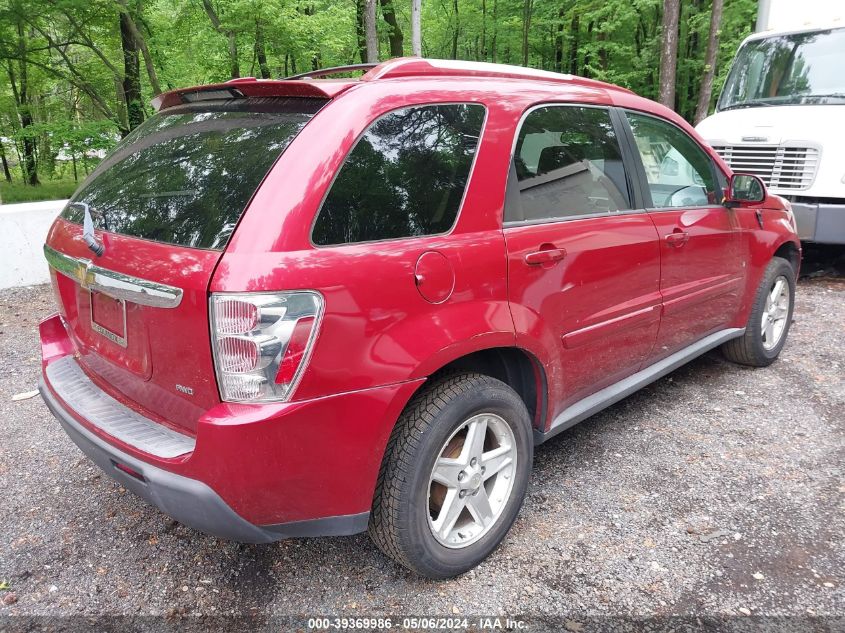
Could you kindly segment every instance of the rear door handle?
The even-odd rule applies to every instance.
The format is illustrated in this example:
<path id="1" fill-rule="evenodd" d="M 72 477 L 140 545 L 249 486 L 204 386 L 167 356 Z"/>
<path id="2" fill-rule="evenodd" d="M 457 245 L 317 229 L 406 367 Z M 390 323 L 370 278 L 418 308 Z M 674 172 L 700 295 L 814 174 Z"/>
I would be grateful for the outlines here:
<path id="1" fill-rule="evenodd" d="M 677 230 L 672 233 L 665 236 L 666 241 L 670 246 L 679 247 L 684 245 L 689 239 L 689 232 Z"/>
<path id="2" fill-rule="evenodd" d="M 545 249 L 528 253 L 524 257 L 525 263 L 529 265 L 541 265 L 551 263 L 555 263 L 565 258 L 567 252 L 563 249 L 554 248 L 552 249 Z"/>

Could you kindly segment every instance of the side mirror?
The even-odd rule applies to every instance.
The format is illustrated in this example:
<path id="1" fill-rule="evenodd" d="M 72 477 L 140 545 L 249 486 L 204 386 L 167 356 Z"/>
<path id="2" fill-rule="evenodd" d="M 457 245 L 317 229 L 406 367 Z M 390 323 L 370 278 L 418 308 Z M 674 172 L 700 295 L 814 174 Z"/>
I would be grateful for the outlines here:
<path id="1" fill-rule="evenodd" d="M 739 206 L 744 203 L 758 203 L 763 202 L 766 198 L 767 194 L 765 185 L 759 177 L 749 174 L 734 174 L 730 179 L 727 191 L 725 193 L 724 205 L 729 208 L 734 208 Z"/>

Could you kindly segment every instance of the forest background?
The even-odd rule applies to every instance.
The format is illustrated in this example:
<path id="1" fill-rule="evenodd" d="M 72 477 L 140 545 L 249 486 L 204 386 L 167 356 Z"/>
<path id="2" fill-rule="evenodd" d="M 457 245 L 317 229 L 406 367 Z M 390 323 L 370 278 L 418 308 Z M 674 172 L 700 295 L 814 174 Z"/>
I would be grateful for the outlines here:
<path id="1" fill-rule="evenodd" d="M 618 84 L 670 106 L 693 124 L 711 112 L 739 43 L 753 30 L 758 5 L 755 0 L 582 0 L 0 0 L 0 201 L 9 202 L 68 197 L 105 152 L 153 113 L 150 102 L 155 95 L 170 89 L 246 76 L 277 78 L 333 66 L 382 60 L 405 55 L 497 62 L 575 74 Z"/>

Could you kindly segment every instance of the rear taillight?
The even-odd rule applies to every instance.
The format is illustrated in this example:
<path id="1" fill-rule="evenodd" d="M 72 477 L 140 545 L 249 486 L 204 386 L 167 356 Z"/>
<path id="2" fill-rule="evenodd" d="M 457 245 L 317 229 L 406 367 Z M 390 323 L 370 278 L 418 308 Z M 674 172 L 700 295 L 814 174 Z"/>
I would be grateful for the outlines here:
<path id="1" fill-rule="evenodd" d="M 210 305 L 213 351 L 220 395 L 223 400 L 239 402 L 263 402 L 284 400 L 289 397 L 303 372 L 315 340 L 323 308 L 323 300 L 319 293 L 308 291 L 273 293 L 224 293 L 212 295 Z"/>

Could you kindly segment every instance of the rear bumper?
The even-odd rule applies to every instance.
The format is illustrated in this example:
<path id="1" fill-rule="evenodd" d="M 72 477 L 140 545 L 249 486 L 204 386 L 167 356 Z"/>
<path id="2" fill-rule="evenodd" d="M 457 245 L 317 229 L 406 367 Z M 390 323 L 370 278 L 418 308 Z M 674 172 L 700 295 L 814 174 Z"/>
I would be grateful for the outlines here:
<path id="1" fill-rule="evenodd" d="M 45 402 L 71 438 L 97 465 L 127 488 L 182 523 L 215 536 L 243 542 L 267 542 L 289 537 L 354 534 L 366 529 L 375 486 L 386 442 L 400 413 L 423 379 L 301 401 L 255 405 L 222 402 L 206 411 L 197 422 L 195 436 L 159 432 L 163 426 L 143 416 L 144 410 L 116 390 L 107 395 L 79 372 L 69 371 L 67 366 L 75 365 L 74 348 L 60 317 L 56 315 L 40 323 L 43 374 L 39 387 Z M 173 435 L 180 435 L 184 445 L 172 443 Z M 161 436 L 159 441 L 149 441 L 151 434 Z"/>
<path id="2" fill-rule="evenodd" d="M 220 538 L 249 543 L 266 543 L 289 537 L 337 535 L 353 534 L 366 530 L 369 512 L 273 525 L 254 525 L 237 514 L 222 498 L 203 482 L 167 471 L 135 458 L 109 444 L 85 428 L 63 407 L 42 378 L 39 387 L 44 402 L 76 445 L 104 471 L 128 489 L 181 523 Z M 120 469 L 119 464 L 139 474 L 142 480 Z"/>
<path id="3" fill-rule="evenodd" d="M 798 235 L 801 240 L 827 244 L 845 244 L 845 204 L 826 204 L 816 203 L 810 204 L 803 202 L 791 202 L 798 229 Z"/>

